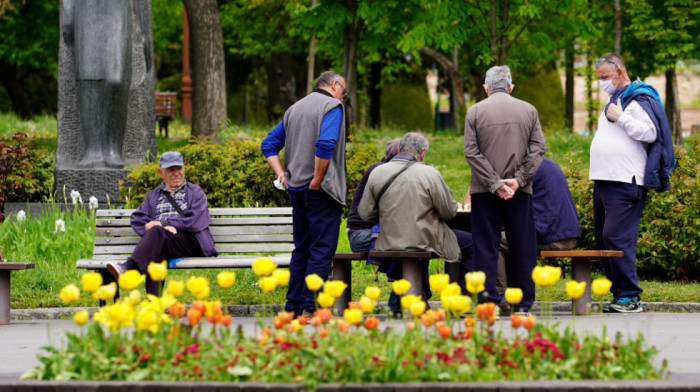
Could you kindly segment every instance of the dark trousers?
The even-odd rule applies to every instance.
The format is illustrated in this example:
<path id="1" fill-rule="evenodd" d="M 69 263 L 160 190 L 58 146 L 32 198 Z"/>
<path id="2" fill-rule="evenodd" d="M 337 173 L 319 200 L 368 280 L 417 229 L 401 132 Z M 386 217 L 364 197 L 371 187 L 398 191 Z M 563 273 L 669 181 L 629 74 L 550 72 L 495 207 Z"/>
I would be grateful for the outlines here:
<path id="1" fill-rule="evenodd" d="M 160 226 L 154 226 L 144 234 L 140 241 L 135 248 L 131 258 L 136 264 L 140 272 L 146 275 L 146 292 L 150 294 L 158 295 L 158 283 L 151 280 L 147 272 L 148 265 L 152 262 L 160 262 L 166 259 L 182 257 L 203 257 L 204 255 L 198 242 L 194 234 L 178 231 L 177 234 L 173 234 L 167 230 Z"/>
<path id="2" fill-rule="evenodd" d="M 306 276 L 316 274 L 326 280 L 330 272 L 333 257 L 337 247 L 342 211 L 342 206 L 321 190 L 306 189 L 301 191 L 288 191 L 293 211 L 293 236 L 295 248 L 292 253 L 290 264 L 290 279 L 285 310 L 300 314 L 304 310 L 313 312 L 316 307 L 314 293 L 308 290 L 305 281 Z"/>
<path id="3" fill-rule="evenodd" d="M 472 235 L 467 232 L 459 230 L 452 230 L 456 236 L 460 252 L 460 273 L 458 279 L 458 283 L 462 289 L 463 294 L 467 294 L 465 283 L 465 273 L 474 271 L 474 256 Z M 429 260 L 424 260 L 422 273 L 423 279 L 422 283 L 423 287 L 423 299 L 428 301 L 432 295 L 429 282 Z M 394 311 L 399 311 L 401 308 L 399 297 L 391 291 L 387 307 Z M 392 276 L 387 276 L 392 280 L 402 279 L 402 267 L 400 263 L 396 263 L 396 267 Z"/>
<path id="4" fill-rule="evenodd" d="M 596 249 L 620 250 L 624 252 L 624 256 L 617 258 L 601 258 L 606 277 L 612 281 L 611 293 L 617 298 L 638 296 L 642 291 L 638 284 L 635 264 L 639 225 L 646 198 L 646 190 L 638 186 L 634 182 L 630 184 L 626 183 L 606 181 L 595 181 L 593 197 L 594 227 Z"/>
<path id="5" fill-rule="evenodd" d="M 472 208 L 471 217 L 474 246 L 474 270 L 483 271 L 486 275 L 485 293 L 480 295 L 487 300 L 500 303 L 502 296 L 497 290 L 499 246 L 501 239 L 501 225 L 505 225 L 505 233 L 510 249 L 511 280 L 513 287 L 520 288 L 523 292 L 523 298 L 519 308 L 529 309 L 535 301 L 535 285 L 531 275 L 537 261 L 537 243 L 531 195 L 523 192 L 517 191 L 512 199 L 506 201 L 494 194 L 488 193 L 472 194 Z"/>

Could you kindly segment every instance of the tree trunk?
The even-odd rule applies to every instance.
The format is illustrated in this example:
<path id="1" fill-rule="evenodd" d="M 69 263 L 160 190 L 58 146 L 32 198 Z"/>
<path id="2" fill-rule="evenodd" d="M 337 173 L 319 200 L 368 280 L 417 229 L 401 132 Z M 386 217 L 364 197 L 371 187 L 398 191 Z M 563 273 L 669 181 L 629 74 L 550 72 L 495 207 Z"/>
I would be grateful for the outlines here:
<path id="1" fill-rule="evenodd" d="M 295 94 L 294 83 L 292 72 L 292 57 L 290 52 L 285 52 L 281 53 L 273 53 L 267 66 L 268 76 L 268 118 L 272 121 L 278 121 L 284 113 L 297 99 Z"/>
<path id="2" fill-rule="evenodd" d="M 590 40 L 587 44 L 587 61 L 585 78 L 586 88 L 586 99 L 587 119 L 586 126 L 589 131 L 589 135 L 593 136 L 597 122 L 597 101 L 593 97 L 593 78 L 594 74 L 593 53 L 592 43 Z"/>
<path id="3" fill-rule="evenodd" d="M 379 86 L 381 82 L 381 72 L 384 65 L 380 62 L 371 63 L 370 72 L 370 79 L 369 86 L 367 86 L 369 99 L 369 127 L 378 128 L 381 126 L 381 96 L 382 90 Z"/>
<path id="4" fill-rule="evenodd" d="M 572 132 L 574 131 L 573 126 L 574 128 L 574 78 L 575 80 L 574 64 L 575 60 L 574 43 L 573 38 L 567 46 L 565 50 L 565 70 L 566 74 L 565 89 L 565 115 L 566 127 L 570 128 Z"/>
<path id="5" fill-rule="evenodd" d="M 226 86 L 224 52 L 221 25 L 216 0 L 183 0 L 187 10 L 191 37 L 193 94 L 192 136 L 200 138 L 210 137 L 216 142 L 219 129 L 224 123 L 226 119 Z"/>
<path id="6" fill-rule="evenodd" d="M 676 76 L 676 71 L 674 67 L 666 71 L 666 105 L 665 103 L 666 114 L 670 124 L 673 136 L 674 144 L 681 145 L 683 139 L 681 118 L 680 113 L 680 104 Z"/>
<path id="7" fill-rule="evenodd" d="M 14 112 L 22 119 L 29 119 L 32 117 L 30 100 L 25 86 L 23 80 L 22 70 L 19 67 L 12 65 L 0 60 L 0 83 L 5 89 L 8 94 L 13 107 Z"/>
<path id="8" fill-rule="evenodd" d="M 346 6 L 351 16 L 351 21 L 345 32 L 343 40 L 343 56 L 342 73 L 346 82 L 346 89 L 348 96 L 346 106 L 348 125 L 357 124 L 357 110 L 358 106 L 357 97 L 357 89 L 358 85 L 357 76 L 357 50 L 363 21 L 357 17 L 356 13 L 358 5 L 358 0 L 346 0 Z"/>
<path id="9" fill-rule="evenodd" d="M 439 65 L 445 74 L 447 74 L 451 81 L 453 94 L 456 99 L 457 112 L 455 114 L 455 126 L 458 133 L 462 130 L 461 121 L 465 114 L 465 105 L 463 79 L 462 75 L 458 68 L 444 55 L 431 48 L 423 47 L 418 51 L 422 54 L 429 57 Z"/>
<path id="10" fill-rule="evenodd" d="M 315 56 L 315 41 L 316 35 L 315 30 L 312 33 L 309 44 L 309 52 L 308 59 L 306 95 L 310 94 L 313 88 L 314 80 Z M 312 0 L 312 7 L 316 6 L 317 2 L 316 0 Z"/>
<path id="11" fill-rule="evenodd" d="M 621 13 L 620 0 L 614 0 L 614 53 L 620 56 L 621 54 L 621 34 L 622 30 L 621 23 Z"/>

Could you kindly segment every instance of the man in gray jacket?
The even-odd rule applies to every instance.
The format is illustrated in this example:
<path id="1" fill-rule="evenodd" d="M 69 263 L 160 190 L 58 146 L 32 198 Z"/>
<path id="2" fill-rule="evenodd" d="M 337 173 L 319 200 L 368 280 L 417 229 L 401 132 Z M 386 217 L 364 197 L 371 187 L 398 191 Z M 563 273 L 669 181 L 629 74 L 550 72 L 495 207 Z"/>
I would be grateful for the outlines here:
<path id="1" fill-rule="evenodd" d="M 516 311 L 528 311 L 535 299 L 535 286 L 530 274 L 536 265 L 537 243 L 532 201 L 532 180 L 541 163 L 545 150 L 544 137 L 539 123 L 537 110 L 530 104 L 510 96 L 513 86 L 509 66 L 493 66 L 487 71 L 484 87 L 488 98 L 470 107 L 466 116 L 464 138 L 466 159 L 472 169 L 470 187 L 472 206 L 471 220 L 474 243 L 475 270 L 484 271 L 487 277 L 485 287 L 484 299 L 498 304 L 502 299 L 496 288 L 498 259 L 501 227 L 503 223 L 511 254 L 512 285 L 523 290 L 523 301 L 516 307 Z"/>
<path id="2" fill-rule="evenodd" d="M 345 141 L 344 109 L 342 101 L 346 91 L 345 79 L 339 74 L 328 70 L 319 76 L 311 93 L 291 106 L 285 113 L 282 121 L 272 129 L 261 144 L 261 150 L 278 179 L 288 192 L 293 210 L 293 235 L 295 248 L 290 261 L 290 279 L 285 310 L 300 314 L 311 314 L 315 309 L 315 298 L 305 285 L 306 276 L 316 274 L 324 279 L 328 276 L 337 245 L 342 212 L 346 196 Z M 283 166 L 278 153 L 283 147 L 285 151 Z"/>
<path id="3" fill-rule="evenodd" d="M 428 251 L 437 253 L 447 262 L 460 262 L 460 285 L 464 288 L 464 274 L 473 270 L 472 243 L 471 233 L 450 229 L 445 221 L 453 218 L 456 214 L 458 206 L 442 176 L 438 170 L 422 162 L 428 150 L 429 141 L 419 133 L 407 133 L 400 141 L 398 154 L 389 162 L 377 167 L 370 175 L 358 209 L 360 217 L 367 222 L 380 223 L 381 231 L 375 245 L 375 249 L 389 251 Z M 386 183 L 406 166 L 405 171 L 397 176 L 383 194 L 379 195 Z M 424 280 L 427 279 L 427 261 L 424 270 Z M 397 304 L 392 310 L 401 311 Z M 424 289 L 429 288 L 428 284 L 424 283 Z"/>

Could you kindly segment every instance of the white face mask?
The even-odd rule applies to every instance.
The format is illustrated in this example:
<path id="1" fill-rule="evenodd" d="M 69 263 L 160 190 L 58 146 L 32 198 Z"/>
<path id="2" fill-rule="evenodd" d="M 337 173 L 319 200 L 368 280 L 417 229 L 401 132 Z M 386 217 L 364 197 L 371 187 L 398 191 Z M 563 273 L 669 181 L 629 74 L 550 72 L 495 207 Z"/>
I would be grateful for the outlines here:
<path id="1" fill-rule="evenodd" d="M 599 80 L 600 88 L 604 91 L 610 95 L 612 95 L 617 88 L 616 87 L 612 82 L 612 78 L 607 80 Z"/>

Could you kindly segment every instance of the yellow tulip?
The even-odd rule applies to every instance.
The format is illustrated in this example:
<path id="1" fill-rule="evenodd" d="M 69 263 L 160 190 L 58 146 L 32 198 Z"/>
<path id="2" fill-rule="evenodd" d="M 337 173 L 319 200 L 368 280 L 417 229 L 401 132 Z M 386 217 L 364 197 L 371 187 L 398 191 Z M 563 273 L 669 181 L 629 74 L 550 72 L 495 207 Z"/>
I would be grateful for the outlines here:
<path id="1" fill-rule="evenodd" d="M 97 313 L 93 316 L 93 320 L 98 322 L 105 327 L 112 331 L 116 331 L 124 327 L 128 327 L 133 325 L 134 313 L 134 307 L 126 302 L 117 301 L 115 304 L 106 306 L 100 308 Z"/>
<path id="2" fill-rule="evenodd" d="M 379 287 L 375 286 L 368 286 L 365 290 L 364 294 L 369 298 L 375 301 L 378 299 L 381 294 L 381 291 Z"/>
<path id="3" fill-rule="evenodd" d="M 166 279 L 168 271 L 167 262 L 168 261 L 164 260 L 160 263 L 151 262 L 148 266 L 147 271 L 152 280 L 158 282 L 163 281 Z"/>
<path id="4" fill-rule="evenodd" d="M 69 304 L 79 299 L 80 297 L 80 291 L 75 284 L 70 284 L 64 287 L 63 287 L 58 296 L 67 304 Z"/>
<path id="5" fill-rule="evenodd" d="M 277 266 L 277 265 L 273 263 L 272 259 L 268 257 L 261 257 L 255 259 L 252 265 L 253 272 L 260 277 L 264 276 L 268 276 Z"/>
<path id="6" fill-rule="evenodd" d="M 473 294 L 477 294 L 485 289 L 484 285 L 486 280 L 486 274 L 482 271 L 476 271 L 465 274 L 466 287 L 469 292 Z"/>
<path id="7" fill-rule="evenodd" d="M 363 315 L 362 310 L 358 309 L 345 309 L 343 316 L 343 317 L 349 324 L 356 325 L 362 322 L 363 318 Z"/>
<path id="8" fill-rule="evenodd" d="M 504 295 L 507 302 L 514 305 L 520 303 L 522 299 L 523 295 L 522 289 L 518 288 L 506 288 Z"/>
<path id="9" fill-rule="evenodd" d="M 149 330 L 153 333 L 156 333 L 158 330 L 159 319 L 158 315 L 155 311 L 143 309 L 137 313 L 136 318 L 136 329 L 140 331 L 145 330 Z"/>
<path id="10" fill-rule="evenodd" d="M 566 283 L 566 288 L 567 296 L 573 299 L 577 299 L 581 297 L 585 292 L 586 282 L 579 282 L 572 280 Z"/>
<path id="11" fill-rule="evenodd" d="M 141 296 L 140 292 L 136 290 L 131 290 L 127 298 L 124 300 L 134 305 L 138 304 L 141 300 Z"/>
<path id="12" fill-rule="evenodd" d="M 340 297 L 345 289 L 347 288 L 347 284 L 342 281 L 335 280 L 333 281 L 328 281 L 324 286 L 324 292 L 336 298 Z"/>
<path id="13" fill-rule="evenodd" d="M 440 293 L 449 283 L 449 275 L 445 274 L 434 274 L 429 277 L 429 283 L 431 290 Z"/>
<path id="14" fill-rule="evenodd" d="M 611 281 L 605 278 L 596 279 L 592 282 L 591 289 L 593 293 L 599 296 L 603 296 L 609 293 L 612 283 Z"/>
<path id="15" fill-rule="evenodd" d="M 361 306 L 362 310 L 363 313 L 368 314 L 373 312 L 375 304 L 374 300 L 366 296 L 362 296 L 359 302 Z"/>
<path id="16" fill-rule="evenodd" d="M 411 302 L 409 309 L 411 313 L 414 317 L 417 317 L 424 313 L 426 308 L 426 304 L 423 300 L 419 300 L 412 303 Z"/>
<path id="17" fill-rule="evenodd" d="M 145 280 L 145 276 L 141 274 L 138 270 L 133 269 L 127 271 L 119 276 L 118 280 L 119 286 L 127 290 L 131 290 L 137 287 Z"/>
<path id="18" fill-rule="evenodd" d="M 234 283 L 236 278 L 236 274 L 234 272 L 226 271 L 221 271 L 217 276 L 217 282 L 220 287 L 225 288 L 231 288 Z"/>
<path id="19" fill-rule="evenodd" d="M 453 295 L 445 295 L 440 297 L 441 305 L 444 309 L 446 309 L 451 310 L 454 306 L 454 302 L 457 300 L 455 299 L 459 296 Z"/>
<path id="20" fill-rule="evenodd" d="M 206 278 L 202 277 L 190 277 L 186 284 L 187 289 L 189 290 L 196 299 L 202 300 L 206 299 L 209 295 L 210 291 L 209 282 Z"/>
<path id="21" fill-rule="evenodd" d="M 304 327 L 299 320 L 300 319 L 295 319 L 291 321 L 288 327 L 288 330 L 291 330 L 291 332 L 298 332 L 304 328 Z"/>
<path id="22" fill-rule="evenodd" d="M 105 301 L 113 298 L 116 294 L 117 289 L 117 285 L 114 281 L 110 283 L 102 286 L 95 291 L 92 295 L 93 298 Z"/>
<path id="23" fill-rule="evenodd" d="M 443 297 L 443 296 L 448 297 L 462 294 L 460 286 L 456 283 L 450 283 L 440 292 L 440 296 Z"/>
<path id="24" fill-rule="evenodd" d="M 84 273 L 81 278 L 83 290 L 90 292 L 95 292 L 102 285 L 103 281 L 101 274 L 96 272 L 91 272 L 87 273 Z"/>
<path id="25" fill-rule="evenodd" d="M 290 271 L 287 269 L 277 269 L 273 271 L 272 276 L 276 281 L 278 287 L 284 286 L 288 284 L 290 279 Z"/>
<path id="26" fill-rule="evenodd" d="M 405 308 L 410 309 L 411 305 L 415 302 L 420 301 L 423 299 L 421 297 L 411 294 L 407 294 L 409 295 L 404 295 L 401 299 L 401 304 L 403 308 Z"/>
<path id="27" fill-rule="evenodd" d="M 323 279 L 316 274 L 312 274 L 307 276 L 306 275 L 305 281 L 307 286 L 310 291 L 314 291 L 314 292 L 319 290 L 323 284 Z"/>
<path id="28" fill-rule="evenodd" d="M 176 280 L 170 280 L 167 284 L 165 289 L 166 293 L 167 293 L 174 297 L 178 297 L 182 295 L 184 291 L 185 287 L 185 282 Z"/>
<path id="29" fill-rule="evenodd" d="M 328 308 L 332 307 L 335 302 L 335 298 L 332 296 L 324 292 L 320 292 L 318 296 L 317 300 L 320 306 L 324 308 Z"/>
<path id="30" fill-rule="evenodd" d="M 261 277 L 258 283 L 260 287 L 263 292 L 269 292 L 274 291 L 277 286 L 277 284 L 276 280 L 272 277 Z"/>
<path id="31" fill-rule="evenodd" d="M 410 282 L 404 279 L 399 279 L 401 280 L 397 280 L 392 283 L 392 288 L 395 294 L 401 296 L 407 293 L 409 290 L 411 286 Z"/>
<path id="32" fill-rule="evenodd" d="M 74 323 L 78 325 L 82 325 L 86 324 L 89 319 L 89 314 L 87 310 L 81 310 L 74 315 L 73 319 Z"/>
<path id="33" fill-rule="evenodd" d="M 471 298 L 463 295 L 454 296 L 452 301 L 450 310 L 458 314 L 462 314 L 467 312 L 470 308 L 471 304 Z"/>
<path id="34" fill-rule="evenodd" d="M 532 274 L 532 278 L 536 285 L 542 287 L 546 287 L 554 285 L 558 280 L 561 276 L 561 267 L 543 266 L 536 266 L 533 270 Z"/>

